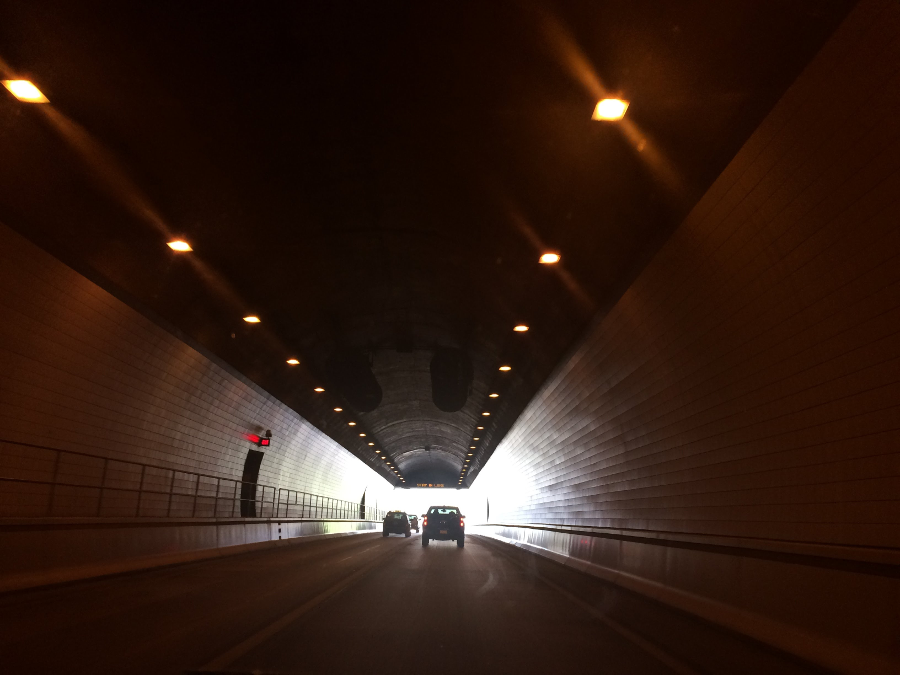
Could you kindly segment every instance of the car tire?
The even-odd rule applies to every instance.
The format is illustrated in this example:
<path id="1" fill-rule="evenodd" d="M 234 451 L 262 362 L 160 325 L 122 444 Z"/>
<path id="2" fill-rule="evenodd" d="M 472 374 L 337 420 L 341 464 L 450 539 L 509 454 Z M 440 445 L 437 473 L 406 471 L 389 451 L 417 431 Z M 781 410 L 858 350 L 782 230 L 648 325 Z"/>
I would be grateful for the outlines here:
<path id="1" fill-rule="evenodd" d="M 464 546 L 464 536 L 460 536 L 456 541 L 457 541 L 457 547 L 459 548 L 463 548 Z"/>
<path id="2" fill-rule="evenodd" d="M 411 533 L 409 532 L 405 532 L 404 535 L 407 539 L 408 538 L 411 536 Z"/>
<path id="3" fill-rule="evenodd" d="M 388 537 L 389 535 L 390 534 L 386 531 L 383 531 L 383 537 Z"/>
<path id="4" fill-rule="evenodd" d="M 425 535 L 423 535 L 422 538 L 422 545 L 423 547 L 427 547 L 429 543 L 429 538 Z"/>

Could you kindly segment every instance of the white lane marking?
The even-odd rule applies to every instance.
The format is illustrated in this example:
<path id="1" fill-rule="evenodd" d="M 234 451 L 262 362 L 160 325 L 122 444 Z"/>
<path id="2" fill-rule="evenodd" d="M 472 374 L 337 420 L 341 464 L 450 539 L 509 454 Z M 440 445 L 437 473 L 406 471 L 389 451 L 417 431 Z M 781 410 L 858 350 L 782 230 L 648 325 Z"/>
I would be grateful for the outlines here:
<path id="1" fill-rule="evenodd" d="M 216 672 L 221 671 L 298 619 L 303 615 L 356 581 L 376 567 L 384 558 L 397 551 L 398 547 L 389 550 L 371 561 L 363 567 L 344 579 L 249 637 L 240 643 L 201 667 L 197 672 Z"/>
<path id="2" fill-rule="evenodd" d="M 341 559 L 336 562 L 342 562 L 351 558 L 355 555 L 361 555 L 368 551 L 376 547 L 372 546 L 362 551 L 357 554 L 351 554 L 351 555 Z"/>
<path id="3" fill-rule="evenodd" d="M 586 611 L 592 616 L 612 630 L 642 649 L 680 675 L 699 675 L 698 671 L 631 630 L 597 610 L 591 605 L 578 598 L 553 582 L 547 579 L 535 570 L 529 568 L 514 558 L 501 548 L 501 554 L 516 565 L 530 573 L 534 574 L 543 583 Z M 498 545 L 503 546 L 498 542 L 492 542 Z"/>

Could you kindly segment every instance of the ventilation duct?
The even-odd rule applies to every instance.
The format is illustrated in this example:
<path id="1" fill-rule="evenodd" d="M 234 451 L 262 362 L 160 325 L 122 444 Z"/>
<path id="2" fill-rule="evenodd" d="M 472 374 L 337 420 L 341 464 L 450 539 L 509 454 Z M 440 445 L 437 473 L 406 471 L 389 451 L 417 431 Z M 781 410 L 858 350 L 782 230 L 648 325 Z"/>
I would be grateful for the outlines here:
<path id="1" fill-rule="evenodd" d="M 342 349 L 333 353 L 326 361 L 326 369 L 329 380 L 340 395 L 358 412 L 371 412 L 382 402 L 382 392 L 381 388 L 372 372 L 368 356 L 363 350 L 349 349 Z"/>
<path id="2" fill-rule="evenodd" d="M 463 350 L 451 348 L 438 348 L 435 352 L 430 365 L 433 402 L 441 410 L 445 412 L 457 412 L 465 405 L 473 378 L 473 368 L 469 357 Z"/>

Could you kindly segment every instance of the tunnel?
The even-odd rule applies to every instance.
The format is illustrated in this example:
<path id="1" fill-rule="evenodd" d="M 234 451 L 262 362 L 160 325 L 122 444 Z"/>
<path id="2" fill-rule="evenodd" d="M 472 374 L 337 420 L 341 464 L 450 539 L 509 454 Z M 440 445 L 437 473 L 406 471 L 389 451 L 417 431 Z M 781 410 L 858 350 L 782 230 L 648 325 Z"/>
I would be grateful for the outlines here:
<path id="1" fill-rule="evenodd" d="M 893 0 L 735 0 L 731 1 L 501 0 L 473 3 L 374 1 L 122 3 L 1 0 L 0 10 L 0 671 L 11 673 L 316 673 L 897 674 L 900 661 L 900 6 Z"/>

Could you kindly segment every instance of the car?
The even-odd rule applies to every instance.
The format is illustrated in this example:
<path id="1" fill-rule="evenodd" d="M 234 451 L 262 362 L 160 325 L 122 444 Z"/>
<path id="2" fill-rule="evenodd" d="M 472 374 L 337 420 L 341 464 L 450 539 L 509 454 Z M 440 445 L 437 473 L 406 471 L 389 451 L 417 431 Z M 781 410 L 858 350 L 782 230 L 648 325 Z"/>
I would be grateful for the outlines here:
<path id="1" fill-rule="evenodd" d="M 389 511 L 386 515 L 383 521 L 383 537 L 388 537 L 391 533 L 402 534 L 406 537 L 410 537 L 411 533 L 410 524 L 408 516 L 405 512 L 399 511 Z"/>
<path id="2" fill-rule="evenodd" d="M 422 538 L 422 547 L 429 546 L 430 540 L 455 540 L 458 548 L 463 548 L 465 540 L 465 529 L 464 517 L 457 506 L 431 506 L 423 517 Z"/>
<path id="3" fill-rule="evenodd" d="M 410 527 L 418 533 L 420 531 L 418 517 L 414 514 L 409 514 Z"/>

